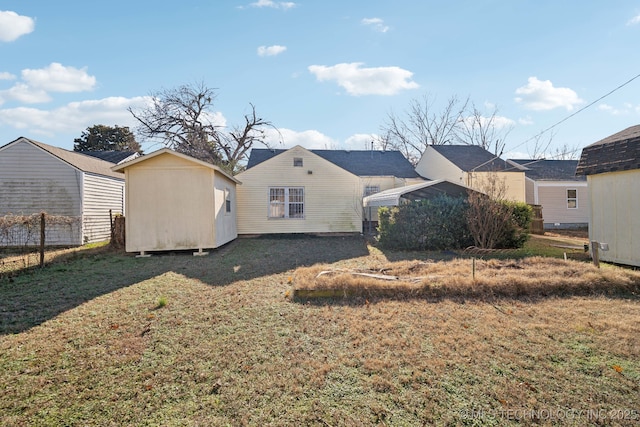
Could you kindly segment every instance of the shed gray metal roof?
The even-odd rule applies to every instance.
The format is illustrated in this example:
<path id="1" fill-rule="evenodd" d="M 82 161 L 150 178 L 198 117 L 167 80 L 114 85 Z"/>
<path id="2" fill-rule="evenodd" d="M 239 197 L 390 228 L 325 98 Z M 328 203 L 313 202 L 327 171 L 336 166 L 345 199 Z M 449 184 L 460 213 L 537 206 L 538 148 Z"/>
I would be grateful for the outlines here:
<path id="1" fill-rule="evenodd" d="M 25 140 L 72 166 L 84 172 L 116 178 L 124 180 L 124 173 L 111 171 L 112 163 L 82 154 L 46 144 L 25 137 L 21 137 L 6 145 L 12 144 L 20 140 Z"/>
<path id="2" fill-rule="evenodd" d="M 510 167 L 506 162 L 482 147 L 475 145 L 431 145 L 432 148 L 459 168 L 465 172 L 478 171 L 476 172 L 491 171 L 502 171 Z"/>
<path id="3" fill-rule="evenodd" d="M 588 146 L 583 149 L 576 173 L 580 175 L 591 175 L 603 173 L 640 169 L 640 125 L 636 125 L 603 139 Z"/>
<path id="4" fill-rule="evenodd" d="M 444 179 L 432 180 L 434 181 L 425 180 L 424 182 L 386 190 L 367 196 L 363 198 L 363 207 L 399 206 L 401 199 L 415 200 L 422 199 L 428 199 L 440 195 L 447 195 L 453 197 L 466 197 L 472 190 L 462 185 L 456 184 Z"/>
<path id="5" fill-rule="evenodd" d="M 409 161 L 398 151 L 360 150 L 307 150 L 336 165 L 358 176 L 394 176 L 400 178 L 419 178 L 419 176 Z M 286 151 L 285 149 L 258 149 L 254 148 L 251 152 L 247 165 L 247 169 L 257 165 Z"/>
<path id="6" fill-rule="evenodd" d="M 585 181 L 587 177 L 581 176 L 576 176 L 576 169 L 578 162 L 577 160 L 571 160 L 517 159 L 510 159 L 509 161 L 516 163 L 524 168 L 525 176 L 533 180 L 540 181 Z"/>

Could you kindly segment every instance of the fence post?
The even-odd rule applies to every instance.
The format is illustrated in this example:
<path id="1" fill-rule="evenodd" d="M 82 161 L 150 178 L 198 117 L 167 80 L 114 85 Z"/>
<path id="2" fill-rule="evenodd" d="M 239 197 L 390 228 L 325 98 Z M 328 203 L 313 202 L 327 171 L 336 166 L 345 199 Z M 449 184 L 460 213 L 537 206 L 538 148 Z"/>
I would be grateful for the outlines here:
<path id="1" fill-rule="evenodd" d="M 41 213 L 40 230 L 40 268 L 44 267 L 45 257 L 45 212 Z"/>
<path id="2" fill-rule="evenodd" d="M 591 245 L 592 259 L 594 265 L 599 268 L 599 242 L 595 241 L 590 241 Z"/>
<path id="3" fill-rule="evenodd" d="M 112 209 L 109 209 L 110 229 L 110 245 L 113 245 L 114 243 L 115 231 L 115 225 L 113 220 Z"/>

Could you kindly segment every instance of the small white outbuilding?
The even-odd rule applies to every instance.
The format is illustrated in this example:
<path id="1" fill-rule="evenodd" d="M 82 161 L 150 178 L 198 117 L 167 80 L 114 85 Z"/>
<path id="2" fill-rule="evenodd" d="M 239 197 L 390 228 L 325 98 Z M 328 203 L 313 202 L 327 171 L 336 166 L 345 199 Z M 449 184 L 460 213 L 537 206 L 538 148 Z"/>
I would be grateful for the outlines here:
<path id="1" fill-rule="evenodd" d="M 589 195 L 589 235 L 593 251 L 599 251 L 599 260 L 640 267 L 640 190 L 638 186 L 640 179 L 640 125 L 635 125 L 583 148 L 576 174 L 587 176 Z"/>
<path id="2" fill-rule="evenodd" d="M 236 186 L 240 181 L 213 164 L 165 148 L 113 167 L 113 171 L 120 171 L 125 173 L 126 196 L 125 203 L 127 215 L 125 220 L 126 244 L 126 252 L 140 252 L 142 256 L 148 251 L 186 250 L 197 249 L 201 254 L 203 249 L 219 247 L 237 238 L 236 201 Z"/>

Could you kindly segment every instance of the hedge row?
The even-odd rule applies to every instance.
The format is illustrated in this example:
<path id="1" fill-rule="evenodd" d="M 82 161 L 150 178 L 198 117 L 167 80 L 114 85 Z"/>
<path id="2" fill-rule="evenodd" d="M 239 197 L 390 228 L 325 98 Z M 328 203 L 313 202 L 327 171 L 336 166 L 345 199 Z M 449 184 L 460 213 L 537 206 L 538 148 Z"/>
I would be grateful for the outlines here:
<path id="1" fill-rule="evenodd" d="M 407 250 L 441 250 L 465 248 L 477 244 L 478 240 L 470 230 L 469 222 L 475 210 L 471 209 L 469 198 L 455 198 L 444 195 L 440 195 L 431 199 L 412 202 L 391 208 L 384 207 L 379 209 L 379 223 L 378 228 L 380 245 L 387 248 Z M 505 221 L 500 221 L 498 233 L 499 237 L 494 246 L 498 248 L 519 248 L 528 240 L 528 232 L 532 217 L 532 208 L 524 203 L 497 201 L 490 201 L 499 212 L 506 212 Z"/>

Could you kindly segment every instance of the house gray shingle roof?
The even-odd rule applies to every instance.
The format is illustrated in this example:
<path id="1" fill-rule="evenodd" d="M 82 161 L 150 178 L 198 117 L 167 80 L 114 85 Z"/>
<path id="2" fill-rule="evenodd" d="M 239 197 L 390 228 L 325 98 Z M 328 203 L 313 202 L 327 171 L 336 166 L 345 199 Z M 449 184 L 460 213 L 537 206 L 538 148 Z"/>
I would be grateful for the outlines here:
<path id="1" fill-rule="evenodd" d="M 79 151 L 78 153 L 91 156 L 114 164 L 117 164 L 126 159 L 135 155 L 137 153 L 134 151 L 124 151 L 108 150 L 106 151 Z"/>
<path id="2" fill-rule="evenodd" d="M 636 125 L 603 139 L 588 146 L 583 149 L 576 173 L 580 175 L 591 175 L 609 172 L 613 172 L 640 169 L 640 125 Z"/>
<path id="3" fill-rule="evenodd" d="M 394 176 L 400 178 L 419 178 L 420 176 L 416 173 L 414 168 L 408 160 L 398 151 L 343 150 L 308 150 L 311 152 L 336 165 L 358 176 Z M 285 149 L 257 149 L 253 148 L 251 152 L 247 166 L 248 169 L 257 165 L 286 151 Z"/>
<path id="4" fill-rule="evenodd" d="M 526 168 L 525 172 L 525 176 L 533 180 L 540 181 L 584 181 L 587 177 L 575 175 L 578 160 L 546 160 L 524 159 L 510 159 L 511 162 L 514 162 Z"/>
<path id="5" fill-rule="evenodd" d="M 21 137 L 17 139 L 22 139 L 27 140 L 36 146 L 44 150 L 81 171 L 115 178 L 124 179 L 124 173 L 111 171 L 112 163 L 79 153 L 48 145 L 28 138 Z"/>
<path id="6" fill-rule="evenodd" d="M 480 146 L 472 145 L 431 145 L 433 149 L 446 158 L 463 171 L 466 172 L 475 171 L 479 172 L 488 171 L 502 171 L 509 168 L 509 165 L 503 160 Z"/>

